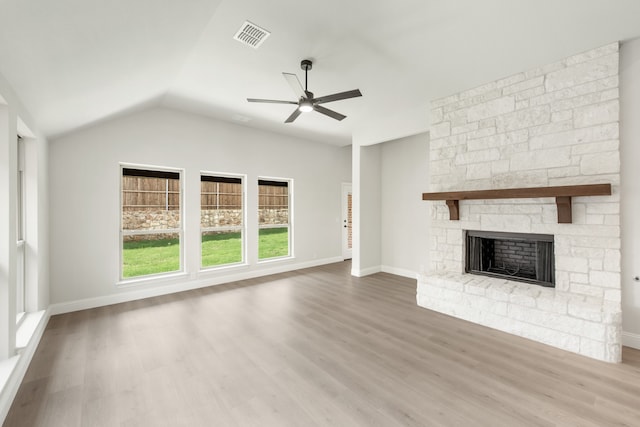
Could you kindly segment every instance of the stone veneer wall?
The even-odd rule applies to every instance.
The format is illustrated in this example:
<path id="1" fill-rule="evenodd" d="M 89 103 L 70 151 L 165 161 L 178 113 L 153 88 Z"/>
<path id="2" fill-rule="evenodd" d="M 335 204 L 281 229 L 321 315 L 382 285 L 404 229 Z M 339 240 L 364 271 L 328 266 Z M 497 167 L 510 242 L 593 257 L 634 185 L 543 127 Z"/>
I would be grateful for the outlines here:
<path id="1" fill-rule="evenodd" d="M 179 227 L 180 210 L 163 210 L 138 210 L 124 211 L 122 218 L 124 230 L 153 230 Z M 205 210 L 201 211 L 201 227 L 218 227 L 237 226 L 242 224 L 242 210 L 233 209 L 221 210 Z M 259 224 L 284 224 L 288 223 L 288 209 L 259 209 Z"/>
<path id="2" fill-rule="evenodd" d="M 147 230 L 152 230 L 178 228 L 180 225 L 180 210 L 167 210 L 162 209 L 158 210 L 128 210 L 123 212 L 122 217 L 122 226 L 123 230 L 138 230 L 142 229 Z"/>
<path id="3" fill-rule="evenodd" d="M 431 257 L 429 271 L 418 276 L 417 301 L 419 305 L 597 359 L 618 363 L 621 358 L 620 208 L 619 203 L 620 166 L 619 147 L 618 42 L 539 68 L 521 73 L 433 102 L 430 155 L 431 191 L 491 189 L 600 183 L 612 183 L 613 196 L 573 198 L 573 224 L 558 224 L 555 202 L 552 198 L 472 201 L 460 201 L 460 221 L 449 221 L 445 202 L 431 202 Z M 552 289 L 464 273 L 464 231 L 480 230 L 553 234 L 555 238 L 556 288 Z"/>
<path id="4" fill-rule="evenodd" d="M 123 212 L 122 217 L 122 226 L 124 230 L 158 230 L 176 228 L 180 227 L 180 210 L 128 210 Z M 238 226 L 242 224 L 243 216 L 243 211 L 238 209 L 221 209 L 217 210 L 201 210 L 201 227 L 205 228 L 214 227 L 225 227 Z M 259 217 L 258 220 L 260 225 L 288 224 L 289 209 L 263 209 L 258 210 Z M 153 234 L 149 235 L 143 235 L 125 236 L 124 241 L 152 240 L 157 239 L 175 238 L 175 235 L 159 234 Z"/>

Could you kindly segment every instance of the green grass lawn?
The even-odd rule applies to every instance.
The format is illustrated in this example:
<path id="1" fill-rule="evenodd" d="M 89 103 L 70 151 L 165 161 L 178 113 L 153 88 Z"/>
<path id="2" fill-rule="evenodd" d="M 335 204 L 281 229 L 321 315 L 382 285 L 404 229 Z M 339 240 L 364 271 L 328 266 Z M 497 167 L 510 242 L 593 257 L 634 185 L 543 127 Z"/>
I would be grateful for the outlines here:
<path id="1" fill-rule="evenodd" d="M 150 240 L 124 243 L 123 258 L 123 277 L 127 278 L 176 271 L 180 268 L 180 251 L 177 237 L 176 239 Z M 202 238 L 202 267 L 209 267 L 241 262 L 242 256 L 241 236 L 239 232 L 207 233 Z M 264 259 L 288 255 L 288 228 L 275 228 L 273 229 L 263 229 L 259 231 L 259 259 Z"/>
<path id="2" fill-rule="evenodd" d="M 288 254 L 288 228 L 270 228 L 268 229 L 259 229 L 259 243 L 258 247 L 259 251 L 259 259 L 264 259 L 276 257 L 287 256 Z"/>
<path id="3" fill-rule="evenodd" d="M 201 263 L 202 267 L 208 267 L 233 263 L 238 263 L 242 261 L 241 232 L 224 232 L 207 234 L 202 236 L 202 258 Z"/>
<path id="4" fill-rule="evenodd" d="M 180 250 L 177 237 L 176 239 L 146 240 L 131 242 L 125 242 L 123 248 L 123 277 L 127 278 L 131 277 L 168 272 L 179 270 L 180 266 Z"/>

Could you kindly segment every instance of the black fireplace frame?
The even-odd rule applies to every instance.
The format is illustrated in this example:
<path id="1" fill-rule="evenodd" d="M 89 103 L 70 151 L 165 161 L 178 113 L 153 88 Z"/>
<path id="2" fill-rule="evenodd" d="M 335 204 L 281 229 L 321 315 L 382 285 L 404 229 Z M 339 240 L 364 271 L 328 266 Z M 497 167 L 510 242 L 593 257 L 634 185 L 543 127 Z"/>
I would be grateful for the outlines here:
<path id="1" fill-rule="evenodd" d="M 465 230 L 465 273 L 501 278 L 547 287 L 555 288 L 554 236 L 545 234 L 496 232 L 492 231 Z M 536 253 L 535 260 L 535 278 L 525 277 L 493 271 L 487 271 L 480 258 L 484 255 L 481 253 L 472 255 L 473 250 L 481 250 L 482 240 L 491 241 L 515 241 L 535 243 L 535 249 Z"/>

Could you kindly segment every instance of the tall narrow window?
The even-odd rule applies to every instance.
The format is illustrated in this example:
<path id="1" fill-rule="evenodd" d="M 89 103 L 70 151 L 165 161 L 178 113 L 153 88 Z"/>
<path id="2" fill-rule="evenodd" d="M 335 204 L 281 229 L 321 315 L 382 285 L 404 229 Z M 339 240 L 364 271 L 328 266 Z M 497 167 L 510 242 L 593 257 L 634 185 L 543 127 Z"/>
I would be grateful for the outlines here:
<path id="1" fill-rule="evenodd" d="M 122 238 L 121 275 L 122 279 L 179 271 L 182 269 L 182 209 L 181 174 L 178 170 L 147 169 L 128 167 L 122 167 L 121 188 L 121 232 Z"/>
<path id="2" fill-rule="evenodd" d="M 272 258 L 291 256 L 291 243 L 290 200 L 291 180 L 258 179 L 258 194 L 259 238 L 258 251 L 260 260 Z"/>
<path id="3" fill-rule="evenodd" d="M 201 268 L 215 267 L 230 264 L 243 263 L 244 243 L 243 179 L 238 176 L 224 176 L 201 174 Z"/>
<path id="4" fill-rule="evenodd" d="M 24 176 L 25 162 L 24 142 L 22 138 L 18 136 L 17 145 L 17 157 L 18 161 L 17 174 L 16 228 L 17 247 L 16 256 L 17 271 L 16 276 L 16 304 L 17 322 L 20 322 L 25 311 L 25 261 L 26 257 L 25 248 L 25 207 L 26 203 L 25 190 L 25 180 Z"/>

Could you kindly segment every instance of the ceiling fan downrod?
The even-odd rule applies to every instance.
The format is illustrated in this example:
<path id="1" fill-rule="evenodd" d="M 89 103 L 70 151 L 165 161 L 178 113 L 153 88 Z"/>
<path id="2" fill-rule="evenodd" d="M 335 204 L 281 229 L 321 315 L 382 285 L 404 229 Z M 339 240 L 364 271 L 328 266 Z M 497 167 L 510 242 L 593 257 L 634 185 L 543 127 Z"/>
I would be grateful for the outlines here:
<path id="1" fill-rule="evenodd" d="M 308 92 L 308 70 L 312 70 L 312 61 L 307 59 L 301 61 L 301 67 L 305 72 L 305 92 Z"/>

